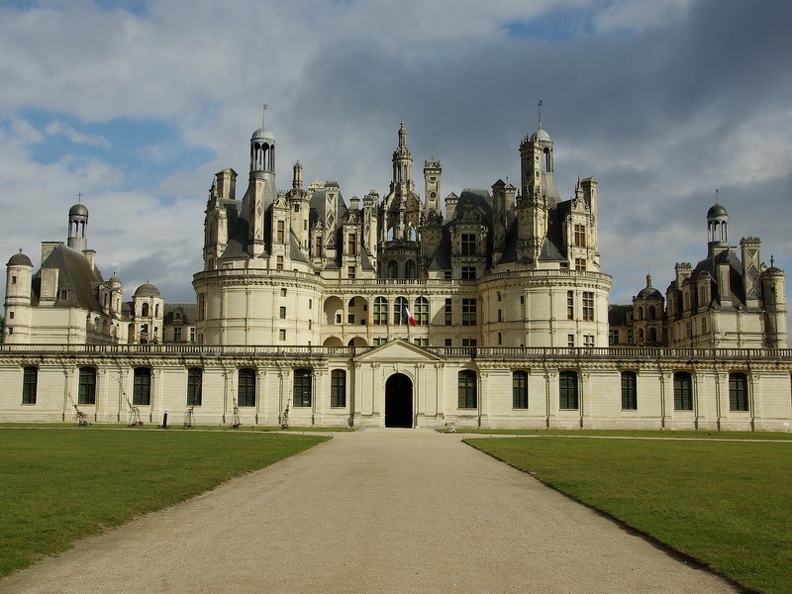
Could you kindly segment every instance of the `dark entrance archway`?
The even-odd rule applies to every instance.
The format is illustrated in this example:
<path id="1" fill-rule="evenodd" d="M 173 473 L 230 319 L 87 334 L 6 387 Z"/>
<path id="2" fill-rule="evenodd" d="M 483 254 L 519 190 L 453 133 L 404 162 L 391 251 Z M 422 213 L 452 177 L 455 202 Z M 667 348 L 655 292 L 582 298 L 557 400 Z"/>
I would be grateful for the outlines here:
<path id="1" fill-rule="evenodd" d="M 385 427 L 413 428 L 413 413 L 412 406 L 413 402 L 412 389 L 412 382 L 408 376 L 400 373 L 396 373 L 388 378 L 385 388 Z"/>

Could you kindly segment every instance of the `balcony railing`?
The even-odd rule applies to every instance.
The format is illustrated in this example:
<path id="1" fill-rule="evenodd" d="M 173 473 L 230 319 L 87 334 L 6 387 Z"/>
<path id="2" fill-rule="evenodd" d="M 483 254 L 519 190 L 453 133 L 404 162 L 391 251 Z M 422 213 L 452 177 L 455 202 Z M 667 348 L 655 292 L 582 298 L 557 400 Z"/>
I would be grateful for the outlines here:
<path id="1" fill-rule="evenodd" d="M 445 358 L 466 358 L 516 360 L 569 359 L 589 360 L 600 359 L 619 359 L 627 361 L 667 360 L 672 361 L 720 361 L 783 360 L 792 362 L 792 349 L 688 348 L 638 348 L 622 347 L 588 348 L 546 347 L 483 347 L 421 347 L 427 352 Z M 25 355 L 142 355 L 216 357 L 309 358 L 344 357 L 358 356 L 377 348 L 372 346 L 239 345 L 208 346 L 191 343 L 173 344 L 122 345 L 102 344 L 79 345 L 59 344 L 10 344 L 0 345 L 0 356 Z"/>

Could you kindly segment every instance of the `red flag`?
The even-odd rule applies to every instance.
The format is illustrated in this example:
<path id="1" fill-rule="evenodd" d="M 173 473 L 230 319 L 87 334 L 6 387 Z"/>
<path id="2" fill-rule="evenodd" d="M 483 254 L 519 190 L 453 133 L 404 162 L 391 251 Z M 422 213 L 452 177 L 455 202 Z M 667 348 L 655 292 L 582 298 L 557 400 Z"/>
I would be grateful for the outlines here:
<path id="1" fill-rule="evenodd" d="M 412 326 L 416 326 L 417 324 L 414 318 L 411 314 L 406 304 L 406 302 L 403 309 L 403 316 L 408 323 Z"/>

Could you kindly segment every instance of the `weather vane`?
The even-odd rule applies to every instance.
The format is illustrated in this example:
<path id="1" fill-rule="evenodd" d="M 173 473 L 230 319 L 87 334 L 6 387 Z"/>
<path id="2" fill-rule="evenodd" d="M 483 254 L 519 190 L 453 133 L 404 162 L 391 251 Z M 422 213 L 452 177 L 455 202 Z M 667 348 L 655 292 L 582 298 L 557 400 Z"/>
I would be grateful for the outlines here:
<path id="1" fill-rule="evenodd" d="M 265 121 L 266 111 L 268 106 L 267 104 L 263 104 L 262 126 L 263 129 L 265 126 Z"/>
<path id="2" fill-rule="evenodd" d="M 719 196 L 719 190 L 717 187 L 715 190 L 715 200 L 716 204 L 718 204 Z"/>
<path id="3" fill-rule="evenodd" d="M 543 100 L 540 99 L 538 103 L 538 118 L 539 126 L 538 126 L 541 130 L 542 124 L 542 120 L 541 109 L 543 104 Z"/>

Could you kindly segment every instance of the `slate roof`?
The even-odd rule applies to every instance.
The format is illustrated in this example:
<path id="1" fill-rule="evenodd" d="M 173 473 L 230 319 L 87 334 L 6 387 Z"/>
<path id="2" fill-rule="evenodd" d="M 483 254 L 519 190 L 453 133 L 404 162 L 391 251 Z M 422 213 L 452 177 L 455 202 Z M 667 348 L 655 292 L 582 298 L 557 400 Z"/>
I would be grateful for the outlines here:
<path id="1" fill-rule="evenodd" d="M 34 300 L 37 306 L 41 296 L 41 274 L 43 269 L 58 269 L 58 285 L 55 297 L 55 306 L 62 307 L 77 307 L 97 312 L 102 311 L 96 296 L 96 287 L 104 281 L 98 268 L 90 266 L 88 261 L 83 253 L 68 247 L 64 243 L 60 243 L 47 257 L 33 279 L 33 290 Z M 60 299 L 63 290 L 67 290 L 67 297 L 64 301 Z"/>

